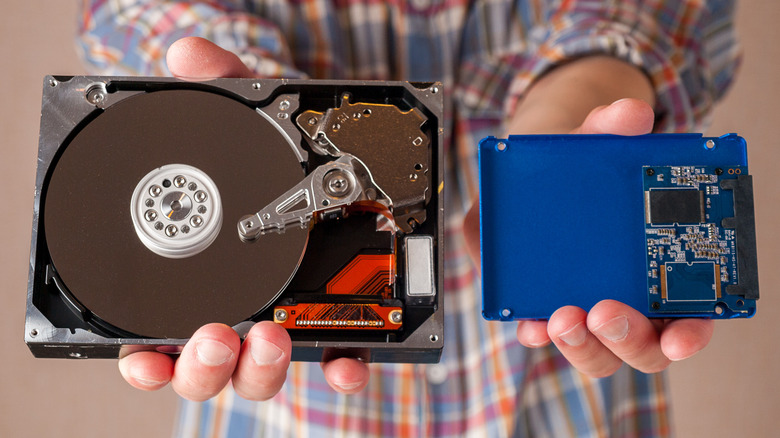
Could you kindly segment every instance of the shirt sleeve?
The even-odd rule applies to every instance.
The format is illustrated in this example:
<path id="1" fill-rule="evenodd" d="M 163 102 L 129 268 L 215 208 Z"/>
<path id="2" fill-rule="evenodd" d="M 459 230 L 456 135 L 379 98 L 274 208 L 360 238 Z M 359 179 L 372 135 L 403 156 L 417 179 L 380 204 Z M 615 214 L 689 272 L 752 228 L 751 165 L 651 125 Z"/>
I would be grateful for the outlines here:
<path id="1" fill-rule="evenodd" d="M 300 78 L 306 76 L 295 68 L 290 50 L 282 34 L 275 25 L 264 20 L 243 6 L 244 2 L 223 0 L 195 1 L 85 0 L 80 11 L 77 47 L 89 71 L 94 74 L 115 75 L 170 75 L 165 60 L 166 49 L 178 39 L 190 36 L 203 37 L 237 54 L 244 63 L 260 77 Z"/>
<path id="2" fill-rule="evenodd" d="M 577 58 L 594 54 L 606 54 L 616 57 L 640 68 L 650 79 L 656 94 L 656 132 L 691 132 L 702 131 L 708 123 L 714 102 L 724 95 L 738 67 L 740 57 L 733 25 L 735 8 L 733 0 L 557 0 L 548 2 L 537 28 L 532 30 L 530 46 L 535 47 L 533 55 L 527 58 L 519 73 L 513 80 L 506 103 L 507 110 L 511 110 L 533 81 L 558 65 Z"/>

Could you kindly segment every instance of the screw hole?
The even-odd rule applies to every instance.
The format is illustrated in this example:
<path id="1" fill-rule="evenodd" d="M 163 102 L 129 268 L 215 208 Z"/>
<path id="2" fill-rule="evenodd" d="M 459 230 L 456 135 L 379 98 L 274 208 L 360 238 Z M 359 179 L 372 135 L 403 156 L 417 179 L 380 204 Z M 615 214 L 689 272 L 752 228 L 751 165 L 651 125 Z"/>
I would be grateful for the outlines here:
<path id="1" fill-rule="evenodd" d="M 503 142 L 499 142 L 496 147 L 498 151 L 505 151 L 507 147 L 506 143 Z"/>
<path id="2" fill-rule="evenodd" d="M 438 335 L 434 334 L 431 334 L 429 338 L 431 342 L 437 342 L 439 339 Z"/>

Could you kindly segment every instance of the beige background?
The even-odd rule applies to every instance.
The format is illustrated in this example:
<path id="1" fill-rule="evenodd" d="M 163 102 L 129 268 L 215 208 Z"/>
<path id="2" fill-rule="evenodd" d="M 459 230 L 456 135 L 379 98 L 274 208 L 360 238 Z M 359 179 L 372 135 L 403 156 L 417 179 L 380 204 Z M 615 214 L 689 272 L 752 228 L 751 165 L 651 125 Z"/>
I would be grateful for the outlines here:
<path id="1" fill-rule="evenodd" d="M 76 11 L 75 2 L 34 0 L 6 2 L 0 20 L 0 237 L 0 303 L 4 304 L 0 320 L 0 342 L 5 358 L 0 365 L 0 437 L 43 436 L 79 437 L 84 436 L 150 437 L 169 436 L 175 408 L 175 396 L 169 388 L 153 394 L 131 390 L 120 378 L 113 360 L 100 361 L 34 360 L 23 342 L 23 328 L 42 77 L 46 74 L 75 74 L 83 72 L 73 49 Z M 712 344 L 695 358 L 671 366 L 671 387 L 675 422 L 680 437 L 776 436 L 780 427 L 780 379 L 777 375 L 780 364 L 780 349 L 775 347 L 775 337 L 780 335 L 780 298 L 775 287 L 780 281 L 780 229 L 778 225 L 780 182 L 777 169 L 780 164 L 780 125 L 776 111 L 780 97 L 780 28 L 776 22 L 780 14 L 780 1 L 756 0 L 742 4 L 738 23 L 745 49 L 744 65 L 736 86 L 717 111 L 711 135 L 737 131 L 749 140 L 751 172 L 755 179 L 761 294 L 758 316 L 752 320 L 719 322 Z"/>

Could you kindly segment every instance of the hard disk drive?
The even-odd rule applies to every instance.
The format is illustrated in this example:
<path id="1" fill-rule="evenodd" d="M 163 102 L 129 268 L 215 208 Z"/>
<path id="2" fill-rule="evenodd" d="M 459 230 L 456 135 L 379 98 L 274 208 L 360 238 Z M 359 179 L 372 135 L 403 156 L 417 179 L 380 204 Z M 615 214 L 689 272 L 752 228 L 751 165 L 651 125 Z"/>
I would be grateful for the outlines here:
<path id="1" fill-rule="evenodd" d="M 440 141 L 442 106 L 440 85 L 427 83 L 230 79 L 190 82 L 164 78 L 48 77 L 44 83 L 27 305 L 25 340 L 36 357 L 109 358 L 144 349 L 176 353 L 197 328 L 212 321 L 230 325 L 243 337 L 255 321 L 271 320 L 287 328 L 293 340 L 293 360 L 322 361 L 324 355 L 350 356 L 376 362 L 437 362 L 442 349 L 442 178 Z"/>

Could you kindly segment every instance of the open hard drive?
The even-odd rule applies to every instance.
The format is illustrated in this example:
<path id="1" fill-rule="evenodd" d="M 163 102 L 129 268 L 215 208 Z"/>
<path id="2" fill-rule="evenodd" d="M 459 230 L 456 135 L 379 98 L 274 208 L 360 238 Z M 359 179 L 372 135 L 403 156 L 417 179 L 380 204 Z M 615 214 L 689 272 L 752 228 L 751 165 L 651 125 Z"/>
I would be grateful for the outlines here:
<path id="1" fill-rule="evenodd" d="M 175 353 L 198 327 L 214 321 L 230 325 L 243 337 L 255 321 L 272 320 L 288 329 L 293 341 L 293 360 L 318 361 L 331 354 L 382 362 L 437 362 L 441 354 L 443 319 L 440 294 L 442 266 L 442 178 L 440 141 L 442 106 L 440 85 L 388 82 L 222 79 L 195 83 L 163 78 L 46 77 L 44 85 L 27 307 L 25 340 L 36 357 L 111 358 L 144 349 Z"/>

